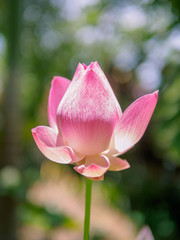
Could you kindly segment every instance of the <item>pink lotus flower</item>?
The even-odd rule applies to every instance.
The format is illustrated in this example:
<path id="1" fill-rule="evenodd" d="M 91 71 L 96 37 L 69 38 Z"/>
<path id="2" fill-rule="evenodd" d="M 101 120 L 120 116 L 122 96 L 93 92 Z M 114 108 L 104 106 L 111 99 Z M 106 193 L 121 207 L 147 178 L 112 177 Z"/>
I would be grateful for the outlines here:
<path id="1" fill-rule="evenodd" d="M 92 62 L 88 67 L 84 64 L 79 64 L 72 81 L 62 77 L 53 77 L 52 84 L 49 95 L 48 110 L 48 116 L 50 127 L 44 126 L 38 126 L 32 130 L 33 137 L 40 151 L 49 159 L 55 162 L 65 164 L 77 164 L 74 168 L 77 172 L 88 178 L 96 180 L 102 180 L 107 170 L 115 171 L 119 171 L 130 167 L 128 162 L 117 157 L 132 148 L 142 137 L 147 127 L 157 102 L 158 95 L 158 91 L 145 95 L 134 102 L 122 113 L 120 106 L 107 79 L 97 62 Z"/>

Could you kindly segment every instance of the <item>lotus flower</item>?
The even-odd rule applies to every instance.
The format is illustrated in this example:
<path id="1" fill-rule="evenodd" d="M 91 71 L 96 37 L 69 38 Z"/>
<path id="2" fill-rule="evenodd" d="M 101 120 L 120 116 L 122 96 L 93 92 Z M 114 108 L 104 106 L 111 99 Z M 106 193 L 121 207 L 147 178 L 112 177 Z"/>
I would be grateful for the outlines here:
<path id="1" fill-rule="evenodd" d="M 55 162 L 65 164 L 75 164 L 74 169 L 79 173 L 88 178 L 95 180 L 103 180 L 106 170 L 119 171 L 130 167 L 128 162 L 118 157 L 133 147 L 142 137 L 147 127 L 157 102 L 158 95 L 158 91 L 145 95 L 134 102 L 122 113 L 121 108 L 106 77 L 97 62 L 93 62 L 88 66 L 79 63 L 72 81 L 62 77 L 54 77 L 52 83 L 49 95 L 48 110 L 48 117 L 50 127 L 46 126 L 38 126 L 32 130 L 33 137 L 39 149 L 48 159 Z"/>

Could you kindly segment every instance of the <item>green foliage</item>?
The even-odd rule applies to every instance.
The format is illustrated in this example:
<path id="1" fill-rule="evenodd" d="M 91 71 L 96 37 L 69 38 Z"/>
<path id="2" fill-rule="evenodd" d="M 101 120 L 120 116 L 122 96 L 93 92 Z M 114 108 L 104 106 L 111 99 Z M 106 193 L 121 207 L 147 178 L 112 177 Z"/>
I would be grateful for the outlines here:
<path id="1" fill-rule="evenodd" d="M 18 218 L 20 222 L 27 225 L 28 224 L 42 227 L 46 230 L 50 230 L 54 228 L 64 226 L 69 227 L 71 228 L 75 226 L 75 223 L 71 220 L 62 214 L 57 211 L 56 211 L 53 209 L 47 209 L 47 208 L 32 204 L 32 203 L 26 201 L 19 206 L 17 210 Z"/>

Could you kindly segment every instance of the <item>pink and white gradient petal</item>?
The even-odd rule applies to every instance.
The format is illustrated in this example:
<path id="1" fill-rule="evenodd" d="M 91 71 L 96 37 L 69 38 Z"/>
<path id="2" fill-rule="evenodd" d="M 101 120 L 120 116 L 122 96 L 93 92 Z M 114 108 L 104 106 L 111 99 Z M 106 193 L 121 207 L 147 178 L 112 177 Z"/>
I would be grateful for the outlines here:
<path id="1" fill-rule="evenodd" d="M 44 156 L 53 161 L 58 163 L 67 164 L 76 162 L 80 160 L 75 154 L 71 147 L 67 146 L 63 146 L 62 140 L 57 132 L 52 128 L 44 126 L 39 126 L 33 129 L 32 130 L 32 134 L 37 145 L 39 149 L 44 155 Z"/>
<path id="2" fill-rule="evenodd" d="M 85 163 L 81 165 L 74 167 L 75 170 L 79 173 L 84 176 L 95 180 L 102 179 L 102 175 L 108 170 L 110 165 L 109 160 L 106 156 L 102 155 L 100 156 L 96 155 L 98 156 L 90 156 L 85 158 Z"/>
<path id="3" fill-rule="evenodd" d="M 156 105 L 158 97 L 158 91 L 154 92 L 155 93 L 145 95 L 134 102 L 126 109 L 118 123 L 115 129 L 113 138 L 114 143 L 110 145 L 112 146 L 110 147 L 116 149 L 118 153 L 114 154 L 114 157 L 116 154 L 116 156 L 124 153 L 130 149 L 140 140 L 144 133 L 147 127 L 152 115 Z"/>
<path id="4" fill-rule="evenodd" d="M 95 63 L 91 63 L 85 70 L 85 74 L 71 83 L 71 84 L 64 96 L 59 106 L 57 116 L 57 122 L 59 131 L 62 135 L 63 139 L 74 149 L 78 152 L 84 155 L 95 155 L 106 150 L 108 147 L 116 124 L 120 117 L 120 107 L 114 94 L 106 78 L 101 77 L 100 70 L 96 67 Z"/>
<path id="5" fill-rule="evenodd" d="M 71 81 L 65 78 L 61 77 L 55 76 L 52 81 L 51 84 L 51 88 L 49 93 L 48 108 L 48 115 L 49 123 L 51 127 L 57 130 L 56 118 L 57 110 L 58 107 L 61 100 L 65 93 L 71 82 Z"/>
<path id="6" fill-rule="evenodd" d="M 82 77 L 85 73 L 86 68 L 87 68 L 86 64 L 82 63 L 84 64 L 79 63 L 78 65 L 75 73 L 72 80 L 73 82 L 77 80 Z"/>
<path id="7" fill-rule="evenodd" d="M 112 157 L 114 156 L 110 157 L 109 158 L 110 164 L 109 171 L 119 171 L 124 170 L 130 168 L 130 167 L 129 163 L 125 160 L 118 157 Z"/>

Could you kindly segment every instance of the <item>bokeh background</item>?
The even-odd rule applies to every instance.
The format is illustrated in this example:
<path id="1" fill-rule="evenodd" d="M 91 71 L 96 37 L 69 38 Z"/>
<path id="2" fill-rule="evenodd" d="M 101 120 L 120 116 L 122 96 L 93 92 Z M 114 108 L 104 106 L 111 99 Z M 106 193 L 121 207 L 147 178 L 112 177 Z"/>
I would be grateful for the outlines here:
<path id="1" fill-rule="evenodd" d="M 160 89 L 158 104 L 148 128 L 142 140 L 131 150 L 122 157 L 129 161 L 131 168 L 121 172 L 107 172 L 104 182 L 94 182 L 93 187 L 91 234 L 92 240 L 134 240 L 139 230 L 146 224 L 150 227 L 156 240 L 180 240 L 180 20 L 180 2 L 175 0 L 79 0 L 0 0 L 0 148 L 0 240 L 82 240 L 82 231 L 84 208 L 84 179 L 72 170 L 72 166 L 60 165 L 51 162 L 44 158 L 35 145 L 31 133 L 31 128 L 40 125 L 47 125 L 47 109 L 48 93 L 53 76 L 57 75 L 72 79 L 78 62 L 89 64 L 92 61 L 98 61 L 110 82 L 123 110 L 133 101 L 142 95 Z"/>

